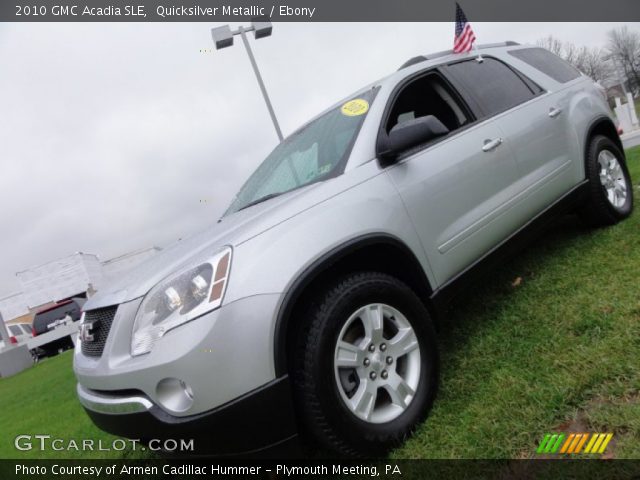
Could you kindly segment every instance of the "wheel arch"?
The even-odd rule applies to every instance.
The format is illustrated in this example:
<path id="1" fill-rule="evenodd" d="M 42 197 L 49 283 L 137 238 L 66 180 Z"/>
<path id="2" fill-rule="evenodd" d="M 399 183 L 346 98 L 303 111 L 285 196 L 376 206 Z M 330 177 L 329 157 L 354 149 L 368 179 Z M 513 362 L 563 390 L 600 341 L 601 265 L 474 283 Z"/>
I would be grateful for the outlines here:
<path id="1" fill-rule="evenodd" d="M 616 144 L 624 157 L 624 148 L 621 140 L 617 132 L 616 126 L 610 118 L 604 115 L 596 118 L 588 127 L 583 148 L 583 161 L 586 161 L 589 145 L 592 139 L 593 138 L 598 135 L 602 135 L 608 138 Z"/>
<path id="2" fill-rule="evenodd" d="M 348 241 L 322 255 L 313 262 L 296 278 L 288 289 L 279 308 L 275 324 L 274 341 L 274 360 L 276 377 L 289 373 L 295 342 L 301 323 L 292 320 L 304 310 L 316 292 L 334 278 L 345 273 L 355 271 L 379 271 L 393 275 L 408 284 L 425 303 L 428 309 L 432 310 L 429 299 L 433 291 L 429 281 L 417 257 L 407 245 L 395 236 L 383 233 L 363 235 Z"/>

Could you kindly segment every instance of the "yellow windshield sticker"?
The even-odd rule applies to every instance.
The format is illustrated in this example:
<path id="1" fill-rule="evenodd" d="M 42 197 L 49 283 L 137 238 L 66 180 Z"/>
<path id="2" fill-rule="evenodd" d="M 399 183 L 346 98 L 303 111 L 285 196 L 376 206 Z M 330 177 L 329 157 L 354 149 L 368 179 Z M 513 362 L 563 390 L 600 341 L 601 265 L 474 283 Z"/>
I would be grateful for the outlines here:
<path id="1" fill-rule="evenodd" d="M 346 102 L 341 108 L 341 114 L 348 116 L 357 116 L 365 114 L 369 108 L 369 104 L 366 100 L 362 99 L 356 99 Z"/>

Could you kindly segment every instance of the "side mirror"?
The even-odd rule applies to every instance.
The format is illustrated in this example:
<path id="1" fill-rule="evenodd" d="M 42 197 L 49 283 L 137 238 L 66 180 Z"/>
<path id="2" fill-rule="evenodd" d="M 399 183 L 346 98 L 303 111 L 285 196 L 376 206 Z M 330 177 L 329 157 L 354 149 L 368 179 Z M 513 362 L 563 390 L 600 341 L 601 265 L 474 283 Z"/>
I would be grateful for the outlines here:
<path id="1" fill-rule="evenodd" d="M 380 143 L 378 150 L 379 157 L 387 163 L 393 163 L 401 153 L 409 149 L 425 143 L 431 140 L 449 133 L 449 129 L 436 117 L 431 115 L 414 119 L 395 125 L 386 137 Z"/>

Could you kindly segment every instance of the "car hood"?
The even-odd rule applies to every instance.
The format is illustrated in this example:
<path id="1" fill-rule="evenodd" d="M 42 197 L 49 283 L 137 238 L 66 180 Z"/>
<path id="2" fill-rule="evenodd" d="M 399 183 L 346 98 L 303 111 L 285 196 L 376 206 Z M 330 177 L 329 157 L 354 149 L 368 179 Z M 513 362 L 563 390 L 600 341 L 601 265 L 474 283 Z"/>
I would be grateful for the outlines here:
<path id="1" fill-rule="evenodd" d="M 205 259 L 226 245 L 235 246 L 290 218 L 311 205 L 314 201 L 307 195 L 321 184 L 313 184 L 279 196 L 235 213 L 223 218 L 217 223 L 203 231 L 188 238 L 177 241 L 138 266 L 120 277 L 106 281 L 86 303 L 83 308 L 84 311 L 123 303 L 144 295 L 163 279 L 183 266 L 201 257 Z"/>

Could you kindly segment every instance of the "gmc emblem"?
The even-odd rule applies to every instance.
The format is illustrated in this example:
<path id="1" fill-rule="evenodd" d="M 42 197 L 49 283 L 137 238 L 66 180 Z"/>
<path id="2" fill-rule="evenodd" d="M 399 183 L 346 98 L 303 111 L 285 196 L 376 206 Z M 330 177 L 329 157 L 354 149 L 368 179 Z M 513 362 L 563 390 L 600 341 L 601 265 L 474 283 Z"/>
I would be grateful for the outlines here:
<path id="1" fill-rule="evenodd" d="M 88 323 L 82 323 L 80 326 L 79 335 L 81 342 L 90 342 L 94 341 L 94 335 L 91 333 L 95 326 L 96 322 L 90 322 Z"/>

